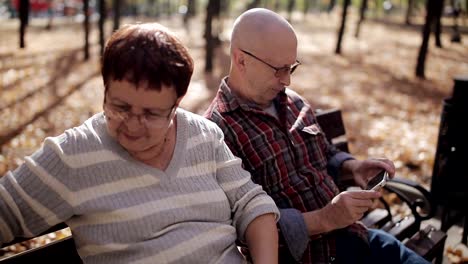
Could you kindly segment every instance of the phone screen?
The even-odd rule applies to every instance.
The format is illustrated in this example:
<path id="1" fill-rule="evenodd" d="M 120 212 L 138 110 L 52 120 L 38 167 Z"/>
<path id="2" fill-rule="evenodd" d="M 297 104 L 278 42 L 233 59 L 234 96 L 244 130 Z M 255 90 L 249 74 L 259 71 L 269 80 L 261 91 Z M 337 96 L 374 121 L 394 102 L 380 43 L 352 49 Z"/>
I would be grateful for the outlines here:
<path id="1" fill-rule="evenodd" d="M 380 183 L 385 177 L 386 171 L 384 170 L 383 169 L 380 173 L 375 176 L 368 182 L 366 190 L 370 190 L 376 185 Z"/>

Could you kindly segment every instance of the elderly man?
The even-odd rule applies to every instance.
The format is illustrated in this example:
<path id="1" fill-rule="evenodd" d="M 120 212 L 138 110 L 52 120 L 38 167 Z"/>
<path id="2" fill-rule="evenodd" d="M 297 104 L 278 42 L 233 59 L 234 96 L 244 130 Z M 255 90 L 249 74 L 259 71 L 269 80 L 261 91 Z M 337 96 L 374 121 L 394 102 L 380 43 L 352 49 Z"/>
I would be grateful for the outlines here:
<path id="1" fill-rule="evenodd" d="M 424 263 L 428 263 L 393 237 L 379 230 L 368 230 L 358 221 L 373 204 L 373 200 L 380 197 L 380 192 L 363 190 L 339 192 L 336 183 L 344 179 L 352 179 L 362 187 L 383 168 L 393 177 L 395 170 L 393 163 L 386 159 L 357 160 L 347 153 L 340 152 L 327 141 L 319 127 L 310 105 L 295 92 L 285 87 L 290 84 L 291 75 L 300 64 L 297 58 L 297 38 L 292 26 L 283 18 L 274 12 L 264 9 L 252 9 L 242 14 L 235 22 L 231 38 L 231 66 L 229 76 L 223 79 L 218 92 L 205 115 L 220 126 L 224 133 L 226 142 L 236 156 L 242 158 L 244 167 L 251 172 L 254 182 L 262 185 L 264 189 L 275 201 L 281 212 L 279 226 L 284 247 L 280 248 L 280 263 L 287 263 Z"/>

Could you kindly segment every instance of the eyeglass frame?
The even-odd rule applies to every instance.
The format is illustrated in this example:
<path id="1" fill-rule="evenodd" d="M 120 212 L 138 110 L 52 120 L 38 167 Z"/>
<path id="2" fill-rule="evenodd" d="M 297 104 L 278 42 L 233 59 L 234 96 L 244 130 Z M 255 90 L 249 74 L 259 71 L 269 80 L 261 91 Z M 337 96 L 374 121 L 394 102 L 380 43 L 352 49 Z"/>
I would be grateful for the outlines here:
<path id="1" fill-rule="evenodd" d="M 157 117 L 162 118 L 158 120 L 163 120 L 164 118 L 164 124 L 163 126 L 161 121 L 161 125 L 151 125 L 151 121 L 148 120 L 147 116 L 149 115 L 148 113 L 134 114 L 133 112 L 129 111 L 121 111 L 114 109 L 110 109 L 108 108 L 109 106 L 107 100 L 104 100 L 103 109 L 105 115 L 107 109 L 107 112 L 110 112 L 112 116 L 113 116 L 117 118 L 119 122 L 128 122 L 129 118 L 134 116 L 136 117 L 140 124 L 142 124 L 147 128 L 162 128 L 166 126 L 172 118 L 170 117 L 173 116 L 177 107 L 177 102 L 169 109 L 171 109 L 168 115 L 166 116 L 159 116 Z"/>
<path id="2" fill-rule="evenodd" d="M 283 76 L 280 73 L 282 70 L 286 73 L 284 70 L 288 69 L 289 74 L 293 74 L 293 73 L 301 63 L 300 61 L 296 59 L 295 63 L 291 65 L 282 67 L 276 67 L 263 60 L 259 58 L 253 54 L 243 49 L 238 49 L 241 51 L 250 56 L 263 63 L 271 68 L 275 70 L 275 71 L 274 75 L 279 78 L 279 77 Z"/>

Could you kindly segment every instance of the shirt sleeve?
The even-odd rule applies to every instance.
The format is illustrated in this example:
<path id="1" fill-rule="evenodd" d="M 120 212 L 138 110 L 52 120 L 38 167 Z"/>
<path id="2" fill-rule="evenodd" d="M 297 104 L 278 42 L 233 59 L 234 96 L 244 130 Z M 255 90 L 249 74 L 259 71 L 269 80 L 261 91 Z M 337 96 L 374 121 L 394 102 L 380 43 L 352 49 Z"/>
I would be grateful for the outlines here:
<path id="1" fill-rule="evenodd" d="M 337 151 L 332 155 L 328 158 L 327 167 L 328 174 L 332 177 L 336 184 L 340 182 L 341 171 L 341 167 L 344 161 L 348 160 L 355 159 L 352 155 L 346 152 L 341 151 Z M 330 144 L 329 143 L 329 147 L 334 148 L 334 146 Z"/>
<path id="2" fill-rule="evenodd" d="M 231 208 L 233 216 L 233 226 L 236 227 L 238 238 L 241 242 L 245 242 L 245 231 L 250 222 L 260 215 L 271 213 L 275 214 L 277 221 L 279 218 L 279 211 L 271 197 L 267 195 L 260 185 L 253 183 L 251 179 L 250 173 L 242 168 L 242 161 L 238 158 L 234 156 L 224 141 L 223 133 L 218 129 L 216 145 L 216 153 L 217 179 L 221 187 L 227 195 Z"/>
<path id="3" fill-rule="evenodd" d="M 25 162 L 16 169 L 0 178 L 0 244 L 8 242 L 12 240 L 16 237 L 32 237 L 69 218 L 73 213 L 73 209 L 67 202 L 66 194 L 57 192 L 51 186 L 57 182 L 55 175 L 68 175 L 70 171 L 69 167 L 65 166 L 61 160 L 59 155 L 52 145 L 54 145 L 53 140 L 49 138 L 43 146 L 31 156 L 25 158 Z M 60 140 L 60 137 L 54 139 Z"/>
<path id="4" fill-rule="evenodd" d="M 280 229 L 280 233 L 291 255 L 296 261 L 300 261 L 310 241 L 308 234 L 306 225 L 302 214 L 299 210 L 291 208 L 286 209 L 280 209 L 281 217 L 278 223 Z"/>

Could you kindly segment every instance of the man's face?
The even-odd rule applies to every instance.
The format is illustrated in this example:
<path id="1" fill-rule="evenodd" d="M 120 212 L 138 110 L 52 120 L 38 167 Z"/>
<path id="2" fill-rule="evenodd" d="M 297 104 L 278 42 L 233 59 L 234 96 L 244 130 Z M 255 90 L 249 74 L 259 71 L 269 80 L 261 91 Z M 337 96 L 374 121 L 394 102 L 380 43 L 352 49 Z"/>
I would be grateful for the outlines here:
<path id="1" fill-rule="evenodd" d="M 296 50 L 294 46 L 288 50 L 277 50 L 274 48 L 266 48 L 254 53 L 256 51 L 238 50 L 243 54 L 245 62 L 245 77 L 247 81 L 247 87 L 245 87 L 243 92 L 244 96 L 258 104 L 262 107 L 268 107 L 279 92 L 283 90 L 290 84 L 291 78 L 290 70 L 297 64 L 296 57 Z"/>

